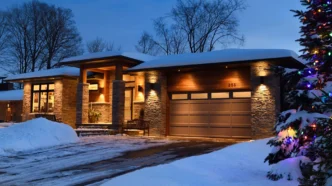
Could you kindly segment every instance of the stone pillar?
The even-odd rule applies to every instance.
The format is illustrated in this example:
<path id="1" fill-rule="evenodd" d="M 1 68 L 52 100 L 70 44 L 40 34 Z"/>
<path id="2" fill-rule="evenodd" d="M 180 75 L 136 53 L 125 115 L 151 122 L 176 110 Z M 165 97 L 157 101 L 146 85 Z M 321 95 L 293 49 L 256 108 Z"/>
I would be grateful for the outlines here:
<path id="1" fill-rule="evenodd" d="M 145 106 L 144 119 L 150 121 L 150 135 L 157 136 L 164 136 L 166 135 L 167 103 L 167 77 L 163 73 L 155 71 L 150 71 L 145 73 Z"/>
<path id="2" fill-rule="evenodd" d="M 277 120 L 278 115 L 280 111 L 280 106 L 281 102 L 280 97 L 280 78 L 271 72 L 265 69 L 269 68 L 267 63 L 260 62 L 251 67 L 251 76 L 252 96 L 251 100 L 252 120 L 252 134 L 254 139 L 269 137 L 273 136 L 273 132 L 274 126 Z M 261 83 L 261 77 L 262 77 L 265 82 Z"/>
<path id="3" fill-rule="evenodd" d="M 107 75 L 105 87 L 106 86 L 108 90 L 108 100 L 110 104 L 109 107 L 109 122 L 112 122 L 112 108 L 113 92 L 113 80 L 115 79 L 115 75 L 114 72 L 108 71 L 107 70 Z"/>
<path id="4" fill-rule="evenodd" d="M 115 80 L 113 81 L 112 102 L 112 125 L 113 129 L 118 130 L 120 130 L 124 122 L 124 112 L 125 94 L 125 82 L 121 80 Z"/>
<path id="5" fill-rule="evenodd" d="M 30 82 L 25 82 L 24 84 L 24 88 L 23 92 L 24 92 L 23 96 L 23 100 L 22 117 L 22 121 L 26 121 L 30 119 L 29 115 L 31 112 L 31 100 L 34 101 L 31 99 L 32 95 L 32 86 Z"/>
<path id="6" fill-rule="evenodd" d="M 77 94 L 76 99 L 77 97 L 76 106 L 76 124 L 84 124 L 88 123 L 88 118 L 89 100 L 89 84 L 87 83 L 79 83 L 77 86 Z"/>

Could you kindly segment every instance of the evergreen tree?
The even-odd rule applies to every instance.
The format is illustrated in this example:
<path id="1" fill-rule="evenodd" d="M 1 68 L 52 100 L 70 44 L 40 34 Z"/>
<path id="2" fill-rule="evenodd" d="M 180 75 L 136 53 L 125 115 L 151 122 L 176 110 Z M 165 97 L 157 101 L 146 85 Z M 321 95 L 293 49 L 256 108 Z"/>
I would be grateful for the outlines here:
<path id="1" fill-rule="evenodd" d="M 301 30 L 301 37 L 298 41 L 303 47 L 301 57 L 307 61 L 307 68 L 300 71 L 296 75 L 300 79 L 296 86 L 288 93 L 285 100 L 289 105 L 289 109 L 281 113 L 275 127 L 276 136 L 267 143 L 274 147 L 272 151 L 265 160 L 270 164 L 274 164 L 289 158 L 305 157 L 310 159 L 310 164 L 302 162 L 299 166 L 302 168 L 302 172 L 305 177 L 300 180 L 301 185 L 325 185 L 330 176 L 332 168 L 332 133 L 330 129 L 332 126 L 330 116 L 332 112 L 331 104 L 332 90 L 331 65 L 332 67 L 332 0 L 301 0 L 302 5 L 306 8 L 305 11 L 297 10 L 292 10 L 302 23 Z M 268 177 L 275 180 L 281 177 L 269 172 Z"/>

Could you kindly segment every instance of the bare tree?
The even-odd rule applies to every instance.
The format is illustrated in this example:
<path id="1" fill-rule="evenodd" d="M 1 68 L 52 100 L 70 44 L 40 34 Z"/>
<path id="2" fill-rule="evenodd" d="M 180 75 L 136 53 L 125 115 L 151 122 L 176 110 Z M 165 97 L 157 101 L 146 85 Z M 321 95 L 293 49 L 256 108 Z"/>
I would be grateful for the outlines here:
<path id="1" fill-rule="evenodd" d="M 154 50 L 159 47 L 162 53 L 168 55 L 188 52 L 195 53 L 215 50 L 216 46 L 226 47 L 230 44 L 236 43 L 237 44 L 243 44 L 244 40 L 243 36 L 239 35 L 237 30 L 238 26 L 238 20 L 236 16 L 236 13 L 245 9 L 246 7 L 243 0 L 177 0 L 176 6 L 172 9 L 170 14 L 164 18 L 159 18 L 154 21 L 154 27 L 157 38 L 155 41 L 151 36 L 154 46 L 148 50 Z M 141 48 L 142 46 L 141 39 L 138 44 Z"/>
<path id="2" fill-rule="evenodd" d="M 5 12 L 1 12 L 0 10 L 0 26 L 1 24 L 0 29 L 0 57 L 3 50 L 4 52 L 7 37 L 6 33 L 7 25 L 5 17 Z"/>
<path id="3" fill-rule="evenodd" d="M 53 68 L 61 59 L 82 53 L 81 46 L 81 39 L 76 28 L 72 13 L 69 9 L 60 8 L 43 3 L 36 0 L 35 0 L 15 6 L 9 9 L 5 13 L 5 21 L 6 25 L 5 34 L 7 36 L 6 43 L 6 55 L 2 58 L 6 58 L 2 62 L 2 68 L 13 73 L 25 73 L 31 71 L 40 70 L 44 68 Z"/>
<path id="4" fill-rule="evenodd" d="M 143 32 L 137 45 L 135 46 L 137 51 L 138 51 L 145 54 L 153 55 L 157 55 L 159 52 L 157 45 L 153 38 L 149 33 L 145 32 Z"/>
<path id="5" fill-rule="evenodd" d="M 86 46 L 89 53 L 93 53 L 107 51 L 121 50 L 121 46 L 120 46 L 116 48 L 115 49 L 114 42 L 108 42 L 103 39 L 99 37 L 96 38 L 96 39 L 89 41 L 88 41 Z"/>
<path id="6" fill-rule="evenodd" d="M 42 68 L 46 62 L 46 68 L 49 69 L 54 67 L 58 65 L 59 61 L 67 57 L 78 55 L 83 53 L 83 49 L 81 47 L 82 40 L 79 34 L 74 21 L 72 12 L 70 9 L 58 8 L 54 6 L 45 6 L 45 10 L 48 10 L 44 14 L 42 21 L 43 31 L 43 37 L 45 41 L 45 47 L 43 59 L 43 64 L 39 67 Z"/>

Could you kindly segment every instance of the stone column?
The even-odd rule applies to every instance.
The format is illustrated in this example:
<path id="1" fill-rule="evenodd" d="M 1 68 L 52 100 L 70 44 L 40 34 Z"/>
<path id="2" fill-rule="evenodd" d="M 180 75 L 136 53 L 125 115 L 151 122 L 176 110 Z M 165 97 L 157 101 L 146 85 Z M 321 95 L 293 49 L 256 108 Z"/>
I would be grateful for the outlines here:
<path id="1" fill-rule="evenodd" d="M 89 84 L 87 83 L 79 83 L 77 86 L 77 97 L 76 106 L 76 124 L 84 124 L 88 123 L 88 118 L 89 100 Z"/>
<path id="2" fill-rule="evenodd" d="M 145 73 L 145 106 L 144 119 L 150 121 L 150 135 L 157 136 L 165 136 L 166 134 L 167 107 L 167 77 L 163 73 L 155 71 L 150 71 Z"/>
<path id="3" fill-rule="evenodd" d="M 269 67 L 267 63 L 260 62 L 251 67 L 251 76 L 252 96 L 251 100 L 252 120 L 252 134 L 254 139 L 263 138 L 273 136 L 273 129 L 280 111 L 280 106 L 281 102 L 280 97 L 280 78 L 275 75 L 267 70 Z M 264 82 L 261 82 L 261 77 L 263 78 Z"/>
<path id="4" fill-rule="evenodd" d="M 125 94 L 125 83 L 123 80 L 123 68 L 122 64 L 118 63 L 117 65 L 116 63 L 115 76 L 115 80 L 113 81 L 112 92 L 112 125 L 113 129 L 120 131 L 122 126 L 124 123 L 124 114 Z"/>
<path id="5" fill-rule="evenodd" d="M 23 100 L 22 117 L 22 121 L 26 121 L 30 119 L 29 115 L 31 111 L 31 100 L 34 101 L 31 99 L 32 95 L 32 86 L 30 82 L 25 82 L 24 84 L 24 88 L 23 92 L 24 92 L 23 96 Z"/>
<path id="6" fill-rule="evenodd" d="M 121 80 L 115 80 L 113 81 L 112 102 L 112 125 L 113 129 L 118 130 L 120 130 L 124 122 L 124 112 L 125 94 L 125 82 Z"/>

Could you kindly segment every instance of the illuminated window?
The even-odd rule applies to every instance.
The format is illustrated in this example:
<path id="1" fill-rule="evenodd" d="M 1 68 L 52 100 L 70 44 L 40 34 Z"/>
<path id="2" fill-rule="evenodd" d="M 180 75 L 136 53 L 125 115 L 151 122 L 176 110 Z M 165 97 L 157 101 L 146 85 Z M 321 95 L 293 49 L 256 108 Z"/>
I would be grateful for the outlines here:
<path id="1" fill-rule="evenodd" d="M 233 98 L 250 98 L 251 96 L 251 92 L 249 91 L 245 92 L 233 92 Z"/>
<path id="2" fill-rule="evenodd" d="M 191 95 L 191 99 L 208 99 L 208 93 L 192 93 Z"/>
<path id="3" fill-rule="evenodd" d="M 33 85 L 32 96 L 31 112 L 42 113 L 53 112 L 54 110 L 54 85 L 53 83 L 51 84 L 37 84 Z"/>
<path id="4" fill-rule="evenodd" d="M 177 100 L 188 99 L 188 94 L 172 94 L 172 98 L 173 100 Z"/>
<path id="5" fill-rule="evenodd" d="M 211 98 L 214 99 L 218 99 L 229 98 L 230 97 L 230 93 L 228 92 L 217 92 L 219 93 L 215 92 L 217 93 L 211 93 Z"/>

